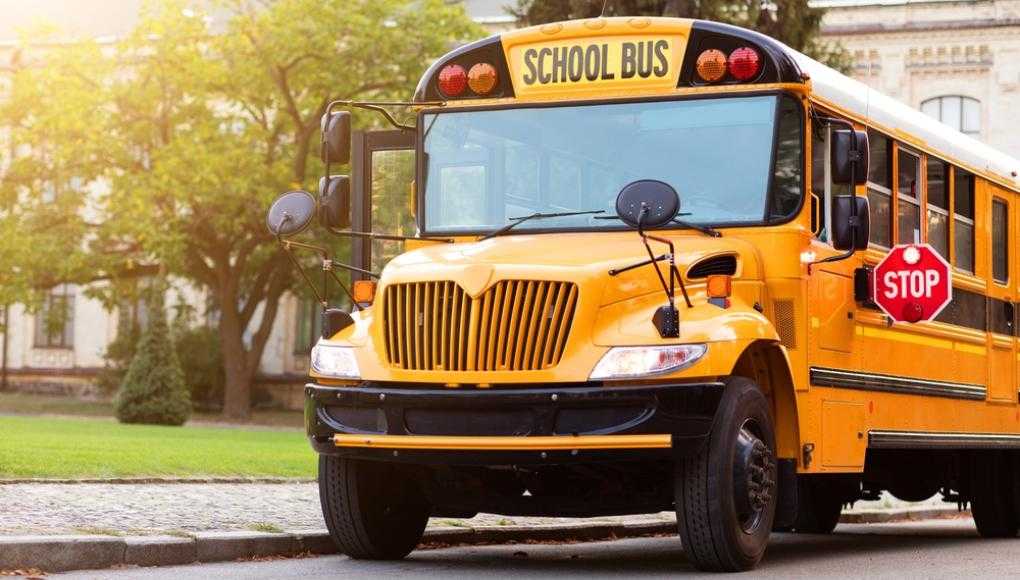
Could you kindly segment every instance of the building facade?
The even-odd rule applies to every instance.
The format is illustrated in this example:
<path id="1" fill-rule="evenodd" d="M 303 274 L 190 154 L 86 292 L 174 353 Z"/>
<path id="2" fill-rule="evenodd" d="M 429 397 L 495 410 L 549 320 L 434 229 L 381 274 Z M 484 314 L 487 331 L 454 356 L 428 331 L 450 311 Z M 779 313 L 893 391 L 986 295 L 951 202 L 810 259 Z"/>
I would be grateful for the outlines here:
<path id="1" fill-rule="evenodd" d="M 1014 157 L 1020 157 L 1020 93 L 1020 0 L 814 0 L 813 5 L 826 9 L 822 32 L 826 40 L 840 42 L 849 52 L 853 61 L 852 76 L 881 92 L 898 99 Z"/>

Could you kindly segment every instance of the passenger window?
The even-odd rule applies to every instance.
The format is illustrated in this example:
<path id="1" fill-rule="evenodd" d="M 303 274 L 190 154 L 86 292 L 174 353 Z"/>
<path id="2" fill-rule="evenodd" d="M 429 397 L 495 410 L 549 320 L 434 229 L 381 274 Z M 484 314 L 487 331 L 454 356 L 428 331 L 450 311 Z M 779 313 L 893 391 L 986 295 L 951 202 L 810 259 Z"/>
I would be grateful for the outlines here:
<path id="1" fill-rule="evenodd" d="M 873 130 L 869 130 L 870 159 L 867 189 L 871 215 L 870 224 L 870 242 L 883 247 L 892 247 L 892 216 L 891 141 L 883 135 Z"/>
<path id="2" fill-rule="evenodd" d="M 823 124 L 814 123 L 812 133 L 812 199 L 813 205 L 811 229 L 819 240 L 828 241 L 828 233 L 831 228 L 831 217 L 830 212 L 833 205 L 832 200 L 833 196 L 850 195 L 851 190 L 848 184 L 834 184 L 831 179 L 830 144 L 829 137 L 832 129 Z"/>
<path id="3" fill-rule="evenodd" d="M 921 215 L 920 206 L 921 202 L 920 187 L 920 160 L 918 156 L 902 149 L 898 150 L 897 190 L 898 206 L 897 210 L 898 218 L 898 243 L 921 243 Z"/>
<path id="4" fill-rule="evenodd" d="M 954 168 L 954 185 L 953 189 L 954 211 L 954 237 L 955 267 L 973 274 L 975 261 L 974 250 L 974 176 L 969 173 L 958 168 Z"/>
<path id="5" fill-rule="evenodd" d="M 949 256 L 949 195 L 948 173 L 946 163 L 938 159 L 928 158 L 927 167 L 927 203 L 928 241 L 938 253 L 948 260 Z"/>
<path id="6" fill-rule="evenodd" d="M 1008 229 L 1008 206 L 1006 202 L 1000 199 L 994 199 L 992 207 L 992 255 L 993 277 L 996 281 L 1004 284 L 1008 282 L 1009 274 Z"/>

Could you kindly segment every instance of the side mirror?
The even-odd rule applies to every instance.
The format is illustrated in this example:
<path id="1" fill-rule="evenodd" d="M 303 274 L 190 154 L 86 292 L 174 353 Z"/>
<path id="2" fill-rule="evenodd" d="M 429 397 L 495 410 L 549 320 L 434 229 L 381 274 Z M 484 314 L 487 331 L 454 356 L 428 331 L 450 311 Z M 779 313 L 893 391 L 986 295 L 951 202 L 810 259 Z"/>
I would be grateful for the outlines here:
<path id="1" fill-rule="evenodd" d="M 842 129 L 831 131 L 831 153 L 832 183 L 860 185 L 865 184 L 868 178 L 869 162 L 869 142 L 867 132 L 857 130 Z"/>
<path id="2" fill-rule="evenodd" d="M 351 144 L 351 113 L 347 111 L 341 111 L 334 113 L 328 113 L 321 118 L 321 130 L 322 134 L 321 141 L 320 156 L 323 162 L 346 164 L 350 162 Z"/>
<path id="3" fill-rule="evenodd" d="M 326 229 L 347 229 L 351 223 L 351 189 L 349 177 L 344 174 L 321 178 L 319 184 L 320 221 Z"/>
<path id="4" fill-rule="evenodd" d="M 833 245 L 837 250 L 848 251 L 865 250 L 868 246 L 870 231 L 869 204 L 867 197 L 849 196 L 834 196 L 833 213 L 832 217 L 833 225 L 832 239 Z"/>
<path id="5" fill-rule="evenodd" d="M 267 217 L 267 227 L 274 236 L 287 237 L 299 234 L 305 230 L 315 215 L 317 207 L 315 199 L 309 192 L 301 190 L 295 190 L 283 194 L 274 201 L 269 210 Z"/>
<path id="6" fill-rule="evenodd" d="M 674 219 L 679 209 L 679 196 L 675 189 L 665 182 L 654 180 L 639 180 L 626 185 L 619 193 L 616 202 L 616 210 L 619 217 L 625 224 L 637 228 L 654 228 L 664 225 Z"/>

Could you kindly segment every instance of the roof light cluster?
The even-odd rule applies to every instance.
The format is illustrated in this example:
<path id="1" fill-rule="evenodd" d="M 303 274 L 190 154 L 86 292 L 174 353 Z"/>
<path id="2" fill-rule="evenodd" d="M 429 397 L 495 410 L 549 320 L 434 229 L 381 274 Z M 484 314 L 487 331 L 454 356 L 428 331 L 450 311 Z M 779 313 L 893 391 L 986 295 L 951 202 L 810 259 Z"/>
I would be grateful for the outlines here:
<path id="1" fill-rule="evenodd" d="M 761 71 L 761 58 L 759 54 L 754 48 L 743 46 L 733 50 L 728 56 L 721 50 L 713 48 L 703 51 L 696 60 L 696 71 L 699 78 L 706 83 L 714 83 L 726 80 L 728 74 L 730 79 L 740 82 L 746 82 L 755 79 Z"/>
<path id="2" fill-rule="evenodd" d="M 481 62 L 475 64 L 468 70 L 458 64 L 450 64 L 443 67 L 438 76 L 438 87 L 442 94 L 447 97 L 470 96 L 464 94 L 468 89 L 476 96 L 488 96 L 498 84 L 498 75 L 496 67 L 489 63 Z"/>

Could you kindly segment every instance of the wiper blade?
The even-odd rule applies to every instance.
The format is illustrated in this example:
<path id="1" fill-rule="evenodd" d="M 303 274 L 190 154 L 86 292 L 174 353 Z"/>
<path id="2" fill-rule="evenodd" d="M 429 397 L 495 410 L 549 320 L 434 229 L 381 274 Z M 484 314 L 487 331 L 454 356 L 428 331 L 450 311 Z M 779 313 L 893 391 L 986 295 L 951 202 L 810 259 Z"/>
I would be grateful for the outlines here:
<path id="1" fill-rule="evenodd" d="M 530 220 L 581 215 L 588 215 L 604 213 L 606 210 L 588 210 L 586 211 L 565 212 L 551 213 L 535 213 L 524 216 L 508 218 L 512 221 L 502 227 L 482 237 L 481 240 L 485 240 L 499 236 L 513 229 L 520 224 Z"/>
<path id="2" fill-rule="evenodd" d="M 711 227 L 686 221 L 678 218 L 674 218 L 670 221 L 682 227 L 692 229 L 709 236 L 714 237 L 722 237 L 722 232 Z M 610 216 L 598 217 L 594 219 L 603 219 L 608 220 L 613 219 L 620 220 L 619 216 L 614 215 Z"/>
<path id="3" fill-rule="evenodd" d="M 697 224 L 676 218 L 672 218 L 671 222 L 686 228 L 690 228 L 712 237 L 722 237 L 722 233 L 720 231 L 708 226 Z"/>

